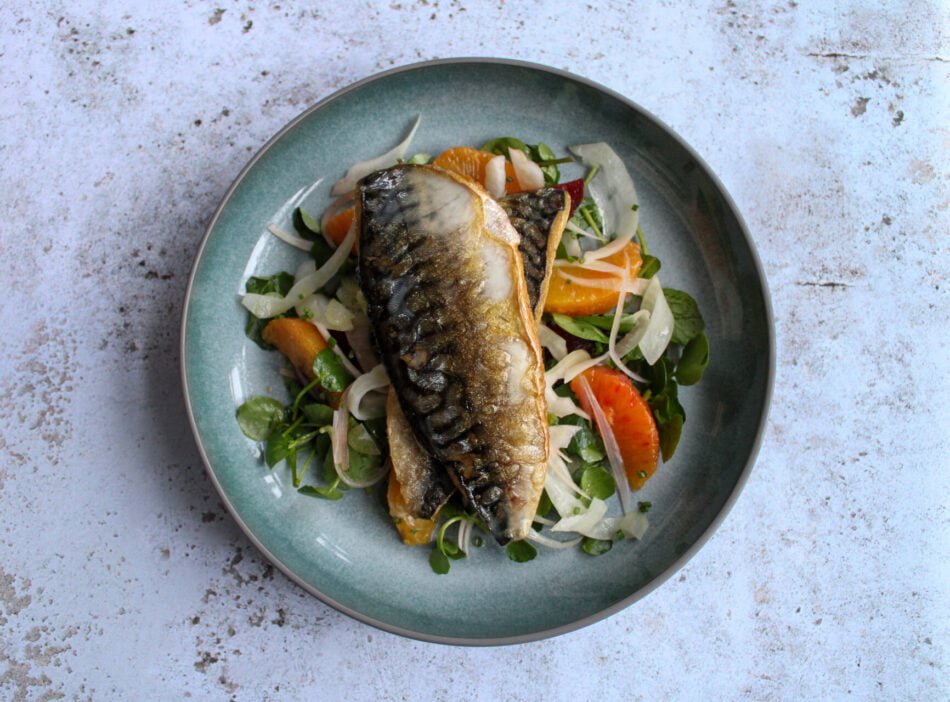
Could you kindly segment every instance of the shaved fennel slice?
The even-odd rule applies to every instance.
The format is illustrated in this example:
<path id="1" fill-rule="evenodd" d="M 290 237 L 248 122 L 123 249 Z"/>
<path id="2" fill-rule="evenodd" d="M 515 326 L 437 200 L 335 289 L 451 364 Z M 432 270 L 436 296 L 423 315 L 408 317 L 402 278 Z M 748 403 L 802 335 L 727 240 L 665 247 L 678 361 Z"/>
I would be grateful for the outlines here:
<path id="1" fill-rule="evenodd" d="M 588 508 L 581 513 L 565 516 L 552 527 L 552 532 L 574 532 L 589 536 L 589 532 L 597 527 L 606 515 L 608 506 L 604 500 L 597 498 L 593 498 Z"/>
<path id="2" fill-rule="evenodd" d="M 567 355 L 567 349 L 566 340 L 544 324 L 538 324 L 538 337 L 541 345 L 549 351 L 555 359 L 559 361 Z"/>
<path id="3" fill-rule="evenodd" d="M 297 303 L 313 294 L 329 281 L 339 270 L 348 257 L 356 238 L 356 227 L 351 227 L 343 241 L 323 266 L 296 282 L 285 297 L 249 293 L 243 296 L 242 305 L 258 318 L 265 319 L 284 313 Z"/>
<path id="4" fill-rule="evenodd" d="M 385 397 L 381 405 L 378 401 L 371 399 L 370 393 L 386 388 L 390 382 L 383 365 L 379 364 L 370 371 L 358 377 L 348 388 L 346 405 L 350 413 L 358 420 L 362 421 L 385 416 Z"/>
<path id="5" fill-rule="evenodd" d="M 517 180 L 523 190 L 527 191 L 540 189 L 544 187 L 544 176 L 539 165 L 529 159 L 521 150 L 513 147 L 509 149 L 509 156 L 515 172 Z"/>
<path id="6" fill-rule="evenodd" d="M 639 382 L 646 382 L 643 378 L 628 368 L 622 359 L 623 354 L 619 353 L 616 347 L 616 341 L 623 315 L 622 313 L 625 304 L 626 296 L 626 292 L 621 292 L 618 296 L 614 316 L 608 341 L 608 348 L 607 355 L 623 373 L 632 379 Z M 626 286 L 626 275 L 624 282 Z"/>
<path id="7" fill-rule="evenodd" d="M 603 261 L 598 260 L 581 262 L 574 262 L 561 259 L 557 259 L 554 265 L 560 269 L 576 269 L 581 272 L 591 271 L 611 274 L 619 278 L 626 274 L 626 269 L 620 266 Z"/>
<path id="8" fill-rule="evenodd" d="M 568 541 L 560 541 L 541 534 L 532 528 L 526 538 L 530 541 L 550 548 L 559 549 L 564 549 L 573 547 L 577 545 L 582 541 L 582 536 Z"/>
<path id="9" fill-rule="evenodd" d="M 286 243 L 299 249 L 309 252 L 313 245 L 310 241 L 284 231 L 273 224 L 269 224 L 266 229 L 272 234 Z"/>
<path id="10" fill-rule="evenodd" d="M 646 331 L 651 315 L 649 311 L 641 309 L 631 315 L 626 315 L 621 322 L 627 321 L 632 322 L 633 326 L 627 334 L 616 343 L 615 347 L 617 355 L 622 358 L 636 348 Z"/>
<path id="11" fill-rule="evenodd" d="M 346 407 L 346 391 L 341 398 L 340 407 L 333 411 L 330 436 L 331 440 L 331 453 L 335 470 L 343 482 L 349 484 L 343 475 L 349 467 L 348 450 L 348 411 Z"/>
<path id="12" fill-rule="evenodd" d="M 353 329 L 346 333 L 346 338 L 352 350 L 361 369 L 373 369 L 379 361 L 372 343 L 369 318 L 362 312 L 356 312 L 353 319 Z"/>
<path id="13" fill-rule="evenodd" d="M 338 301 L 334 299 L 330 299 L 320 293 L 315 293 L 294 306 L 299 317 L 322 324 L 327 329 L 339 331 L 349 331 L 353 329 L 354 314 Z"/>
<path id="14" fill-rule="evenodd" d="M 589 144 L 570 146 L 569 150 L 590 168 L 600 167 L 588 187 L 588 191 L 601 210 L 604 221 L 604 232 L 617 235 L 614 240 L 600 248 L 587 253 L 584 257 L 590 260 L 604 258 L 622 249 L 635 236 L 639 221 L 638 215 L 639 201 L 634 184 L 623 162 L 610 146 L 602 142 Z"/>
<path id="15" fill-rule="evenodd" d="M 503 197 L 506 191 L 506 178 L 505 159 L 503 155 L 498 155 L 487 162 L 485 172 L 485 186 L 491 196 L 497 199 Z"/>
<path id="16" fill-rule="evenodd" d="M 596 235 L 589 231 L 578 226 L 569 220 L 566 224 L 565 227 L 566 230 L 581 236 L 599 241 L 600 240 Z"/>
<path id="17" fill-rule="evenodd" d="M 592 391 L 589 383 L 586 378 L 582 376 L 580 382 L 580 389 L 582 396 L 589 404 L 607 453 L 608 459 L 616 485 L 617 492 L 620 499 L 621 508 L 624 514 L 629 513 L 630 492 L 623 460 L 616 438 L 603 410 Z"/>
<path id="18" fill-rule="evenodd" d="M 639 295 L 644 291 L 648 283 L 646 279 L 636 278 L 625 283 L 618 278 L 591 278 L 582 276 L 578 276 L 565 272 L 563 268 L 559 268 L 558 275 L 570 282 L 586 287 L 624 292 Z"/>
<path id="19" fill-rule="evenodd" d="M 639 342 L 639 347 L 645 360 L 651 365 L 655 364 L 663 354 L 671 340 L 675 324 L 673 315 L 663 292 L 658 276 L 651 278 L 642 300 L 641 309 L 650 312 L 650 318 L 642 338 Z"/>
<path id="20" fill-rule="evenodd" d="M 407 137 L 392 149 L 375 158 L 356 163 L 347 171 L 343 178 L 336 182 L 331 191 L 331 195 L 338 196 L 354 189 L 358 181 L 367 175 L 381 169 L 392 165 L 398 160 L 404 157 L 420 123 L 421 119 L 421 114 L 416 120 Z"/>

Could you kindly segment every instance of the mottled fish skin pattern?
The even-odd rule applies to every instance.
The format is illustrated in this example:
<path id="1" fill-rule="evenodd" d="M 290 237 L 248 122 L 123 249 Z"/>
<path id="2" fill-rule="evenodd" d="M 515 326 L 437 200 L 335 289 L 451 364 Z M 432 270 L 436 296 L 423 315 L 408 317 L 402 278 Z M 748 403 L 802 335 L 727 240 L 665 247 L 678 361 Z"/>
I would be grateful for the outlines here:
<path id="1" fill-rule="evenodd" d="M 542 313 L 550 274 L 561 238 L 570 210 L 570 197 L 564 190 L 553 188 L 545 188 L 535 191 L 512 194 L 498 200 L 498 204 L 504 209 L 511 223 L 521 238 L 519 249 L 522 255 L 530 305 L 539 320 Z"/>
<path id="2" fill-rule="evenodd" d="M 461 178 L 432 167 L 403 165 L 372 174 L 360 183 L 357 201 L 359 236 L 359 279 L 367 303 L 374 339 L 407 419 L 420 444 L 446 468 L 467 503 L 502 544 L 528 535 L 544 482 L 549 446 L 544 395 L 543 362 L 517 245 L 519 237 L 496 202 Z"/>
<path id="3" fill-rule="evenodd" d="M 447 472 L 418 442 L 401 408 L 395 390 L 390 388 L 386 406 L 387 418 L 387 434 L 392 464 L 408 514 L 413 517 L 431 520 L 435 514 L 447 501 L 455 489 Z"/>

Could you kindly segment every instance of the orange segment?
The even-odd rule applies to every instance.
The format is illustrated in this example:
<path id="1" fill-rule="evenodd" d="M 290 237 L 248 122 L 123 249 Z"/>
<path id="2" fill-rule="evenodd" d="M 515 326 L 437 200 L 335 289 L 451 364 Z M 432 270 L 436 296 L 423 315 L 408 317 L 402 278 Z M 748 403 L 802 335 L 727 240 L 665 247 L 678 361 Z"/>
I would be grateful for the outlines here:
<path id="1" fill-rule="evenodd" d="M 393 519 L 396 528 L 401 538 L 406 545 L 422 545 L 430 542 L 437 524 L 437 520 L 414 517 L 408 514 L 408 508 L 402 495 L 401 488 L 394 470 L 390 470 L 387 491 L 387 498 L 390 514 Z"/>
<path id="2" fill-rule="evenodd" d="M 618 290 L 590 287 L 567 279 L 563 276 L 562 270 L 573 277 L 619 282 L 619 278 L 609 273 L 584 270 L 581 266 L 569 266 L 565 268 L 555 267 L 552 273 L 544 308 L 544 312 L 578 316 L 607 313 L 615 309 L 617 302 Z M 631 278 L 635 278 L 643 264 L 639 246 L 631 241 L 625 248 L 603 259 L 607 263 L 626 268 Z"/>
<path id="3" fill-rule="evenodd" d="M 630 379 L 620 371 L 602 366 L 595 366 L 585 371 L 571 382 L 571 388 L 585 411 L 591 415 L 591 408 L 580 388 L 580 377 L 586 378 L 615 436 L 623 461 L 629 485 L 634 490 L 640 489 L 657 468 L 659 456 L 659 435 L 654 416 L 649 406 L 639 393 Z"/>
<path id="4" fill-rule="evenodd" d="M 353 221 L 355 214 L 355 207 L 350 207 L 342 210 L 327 221 L 324 234 L 337 246 L 341 245 Z M 355 241 L 353 250 L 356 251 L 356 243 Z"/>
<path id="5" fill-rule="evenodd" d="M 314 325 L 303 319 L 292 317 L 284 317 L 271 320 L 264 328 L 262 334 L 264 341 L 274 346 L 310 381 L 314 377 L 312 367 L 317 354 L 328 347 L 326 341 Z"/>
<path id="6" fill-rule="evenodd" d="M 465 146 L 457 146 L 446 150 L 433 161 L 433 165 L 466 177 L 476 181 L 484 186 L 486 181 L 486 168 L 489 161 L 494 158 L 495 154 Z M 522 188 L 519 184 L 512 165 L 507 159 L 505 163 L 506 175 L 506 193 L 520 192 Z"/>

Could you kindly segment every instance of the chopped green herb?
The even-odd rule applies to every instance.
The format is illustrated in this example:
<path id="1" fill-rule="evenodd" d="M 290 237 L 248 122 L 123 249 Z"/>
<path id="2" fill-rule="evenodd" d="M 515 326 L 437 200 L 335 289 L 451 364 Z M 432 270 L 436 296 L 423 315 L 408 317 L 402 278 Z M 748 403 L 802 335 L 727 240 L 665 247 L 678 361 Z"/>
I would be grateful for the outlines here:
<path id="1" fill-rule="evenodd" d="M 645 514 L 649 512 L 652 507 L 652 503 L 648 501 L 638 501 L 638 511 Z"/>
<path id="2" fill-rule="evenodd" d="M 589 537 L 584 537 L 581 546 L 582 550 L 589 555 L 594 556 L 598 556 L 610 551 L 613 545 L 612 541 L 596 539 Z"/>

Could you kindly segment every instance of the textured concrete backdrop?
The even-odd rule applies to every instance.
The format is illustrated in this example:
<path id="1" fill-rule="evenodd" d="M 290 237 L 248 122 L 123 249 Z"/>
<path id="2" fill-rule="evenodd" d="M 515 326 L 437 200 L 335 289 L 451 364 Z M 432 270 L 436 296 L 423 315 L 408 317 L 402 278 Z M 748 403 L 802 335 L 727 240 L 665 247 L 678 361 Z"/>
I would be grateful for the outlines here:
<path id="1" fill-rule="evenodd" d="M 0 428 L 0 696 L 6 699 L 537 699 L 545 691 L 549 699 L 948 699 L 950 427 L 948 145 L 948 5 L 940 2 L 806 2 L 628 3 L 494 2 L 255 2 L 12 2 L 0 5 L 0 249 L 2 256 Z M 577 72 L 631 97 L 679 131 L 721 178 L 747 219 L 769 280 L 776 315 L 778 363 L 774 403 L 760 459 L 743 494 L 718 534 L 677 576 L 637 605 L 597 625 L 557 639 L 498 650 L 463 650 L 403 640 L 349 620 L 303 592 L 268 565 L 223 510 L 191 443 L 177 377 L 178 316 L 190 264 L 208 218 L 243 163 L 281 126 L 322 96 L 382 69 L 430 58 L 467 55 L 517 57 Z"/>

